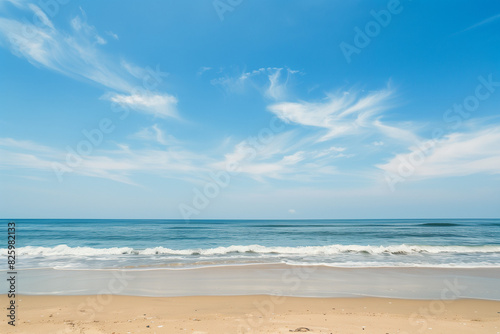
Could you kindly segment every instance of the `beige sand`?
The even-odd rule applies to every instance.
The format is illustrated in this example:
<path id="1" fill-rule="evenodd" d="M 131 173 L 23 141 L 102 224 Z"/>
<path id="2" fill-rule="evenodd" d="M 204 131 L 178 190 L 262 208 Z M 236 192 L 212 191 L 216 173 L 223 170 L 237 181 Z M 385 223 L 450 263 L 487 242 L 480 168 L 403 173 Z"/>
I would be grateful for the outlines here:
<path id="1" fill-rule="evenodd" d="M 0 333 L 52 334 L 57 333 L 107 333 L 111 334 L 142 333 L 289 333 L 293 331 L 315 333 L 367 333 L 444 333 L 448 334 L 473 333 L 500 334 L 500 302 L 479 300 L 434 301 L 373 298 L 308 298 L 257 296 L 156 297 L 108 296 L 18 296 L 17 327 L 8 326 L 5 314 L 0 322 Z M 0 299 L 1 305 L 8 305 L 6 296 L 2 295 Z"/>

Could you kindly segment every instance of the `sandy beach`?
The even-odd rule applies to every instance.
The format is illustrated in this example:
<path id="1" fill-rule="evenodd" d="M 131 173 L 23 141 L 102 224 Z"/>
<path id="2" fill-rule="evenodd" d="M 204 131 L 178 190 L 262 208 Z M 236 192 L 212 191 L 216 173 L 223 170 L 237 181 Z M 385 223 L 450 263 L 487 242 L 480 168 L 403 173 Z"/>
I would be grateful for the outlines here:
<path id="1" fill-rule="evenodd" d="M 500 2 L 387 0 L 329 1 L 170 0 L 156 1 L 0 0 L 0 334 L 296 334 L 500 334 Z"/>
<path id="2" fill-rule="evenodd" d="M 116 334 L 139 333 L 190 333 L 194 334 L 213 333 L 283 333 L 298 332 L 321 333 L 447 333 L 500 333 L 500 302 L 468 299 L 442 301 L 375 298 L 314 298 L 282 297 L 262 295 L 249 296 L 154 297 L 89 295 L 91 296 L 18 296 L 18 317 L 15 328 L 8 325 L 4 316 L 0 325 L 0 333 L 33 333 L 48 334 L 61 333 Z M 7 304 L 6 294 L 0 297 L 2 306 Z"/>

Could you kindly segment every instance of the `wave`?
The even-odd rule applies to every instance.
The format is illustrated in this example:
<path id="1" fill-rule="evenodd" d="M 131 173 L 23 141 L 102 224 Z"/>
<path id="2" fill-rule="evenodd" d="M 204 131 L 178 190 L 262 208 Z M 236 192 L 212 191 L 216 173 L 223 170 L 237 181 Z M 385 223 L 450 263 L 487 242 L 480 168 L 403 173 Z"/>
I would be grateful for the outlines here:
<path id="1" fill-rule="evenodd" d="M 91 256 L 114 255 L 166 255 L 189 256 L 213 256 L 231 254 L 259 254 L 307 256 L 344 254 L 349 253 L 355 254 L 376 255 L 402 255 L 423 254 L 460 253 L 470 254 L 477 253 L 500 253 L 500 246 L 496 245 L 472 246 L 436 246 L 414 245 L 400 244 L 402 245 L 381 246 L 347 245 L 310 246 L 290 247 L 270 247 L 258 245 L 235 245 L 226 247 L 222 247 L 203 249 L 184 249 L 178 250 L 162 247 L 158 247 L 142 249 L 136 249 L 129 247 L 95 248 L 89 247 L 70 247 L 66 245 L 60 245 L 53 247 L 39 247 L 31 246 L 21 247 L 17 249 L 17 253 L 22 256 Z M 1 249 L 0 252 L 6 255 L 7 249 Z"/>
<path id="2" fill-rule="evenodd" d="M 419 226 L 432 226 L 437 227 L 454 226 L 462 226 L 461 224 L 453 223 L 421 223 L 423 224 L 419 224 Z"/>

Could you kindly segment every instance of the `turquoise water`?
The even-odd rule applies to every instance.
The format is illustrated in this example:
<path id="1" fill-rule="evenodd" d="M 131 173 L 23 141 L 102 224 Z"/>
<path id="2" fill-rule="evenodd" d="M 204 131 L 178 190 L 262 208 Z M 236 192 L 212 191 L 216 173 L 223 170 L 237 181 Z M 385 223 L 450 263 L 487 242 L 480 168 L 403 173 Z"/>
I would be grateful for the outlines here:
<path id="1" fill-rule="evenodd" d="M 454 267 L 459 268 L 500 267 L 500 219 L 447 219 L 391 220 L 203 220 L 186 222 L 182 220 L 67 220 L 41 219 L 31 220 L 16 220 L 18 268 L 94 269 L 115 268 L 185 268 L 226 265 L 283 263 L 292 264 L 324 265 L 334 267 Z M 7 228 L 7 220 L 1 220 L 1 224 Z M 7 265 L 1 262 L 0 269 L 5 270 Z"/>

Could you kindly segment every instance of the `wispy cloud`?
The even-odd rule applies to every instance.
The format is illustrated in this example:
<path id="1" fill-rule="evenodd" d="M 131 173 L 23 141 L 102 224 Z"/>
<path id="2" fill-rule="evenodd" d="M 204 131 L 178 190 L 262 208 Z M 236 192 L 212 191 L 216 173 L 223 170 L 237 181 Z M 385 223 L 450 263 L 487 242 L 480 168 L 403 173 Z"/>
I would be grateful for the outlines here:
<path id="1" fill-rule="evenodd" d="M 291 75 L 299 72 L 288 69 L 285 70 L 280 68 L 268 74 L 269 86 L 266 91 L 266 96 L 274 100 L 278 101 L 286 99 L 288 97 L 287 86 Z M 286 77 L 287 78 L 283 79 L 283 72 L 286 71 Z"/>
<path id="2" fill-rule="evenodd" d="M 500 19 L 500 14 L 496 14 L 496 15 L 490 17 L 475 24 L 470 26 L 467 28 L 459 32 L 464 32 L 477 28 L 486 24 L 488 24 Z"/>
<path id="3" fill-rule="evenodd" d="M 13 148 L 21 150 L 35 151 L 42 152 L 51 152 L 52 150 L 50 147 L 38 144 L 32 141 L 24 140 L 17 140 L 10 138 L 0 138 L 0 147 L 6 147 Z"/>
<path id="4" fill-rule="evenodd" d="M 107 61 L 108 57 L 97 49 L 94 35 L 87 35 L 88 29 L 75 31 L 71 34 L 60 32 L 53 28 L 52 24 L 41 27 L 30 23 L 0 17 L 0 37 L 13 53 L 24 58 L 34 65 L 44 67 L 74 78 L 91 80 L 108 88 L 124 91 L 130 91 L 133 87 L 132 83 L 120 74 L 120 69 Z"/>
<path id="5" fill-rule="evenodd" d="M 152 126 L 143 128 L 136 133 L 131 136 L 133 138 L 156 142 L 162 145 L 168 145 L 179 144 L 179 141 L 171 135 L 163 133 L 165 132 L 157 125 L 159 124 L 155 124 Z"/>
<path id="6" fill-rule="evenodd" d="M 15 170 L 19 172 L 38 170 L 47 172 L 52 171 L 52 162 L 56 159 L 63 159 L 63 155 L 61 151 L 54 149 L 50 147 L 26 140 L 18 140 L 11 138 L 0 138 L 0 169 L 11 170 Z"/>
<path id="7" fill-rule="evenodd" d="M 314 154 L 314 158 L 318 158 L 330 156 L 331 158 L 332 154 L 334 158 L 343 157 L 347 156 L 343 152 L 347 149 L 344 147 L 339 147 L 333 146 L 326 149 L 317 150 L 312 152 Z"/>
<path id="8" fill-rule="evenodd" d="M 285 68 L 268 67 L 266 68 L 261 68 L 247 72 L 243 71 L 235 75 L 227 75 L 217 78 L 211 80 L 211 84 L 222 87 L 227 93 L 244 93 L 249 88 L 255 89 L 260 92 L 264 96 L 273 100 L 281 100 L 287 98 L 287 86 L 291 76 L 299 71 Z"/>
<path id="9" fill-rule="evenodd" d="M 411 166 L 412 170 L 412 177 L 419 178 L 433 178 L 438 177 L 461 176 L 480 173 L 491 174 L 496 174 L 500 173 L 500 127 L 496 125 L 465 133 L 453 133 L 446 136 L 443 140 L 436 144 L 432 141 L 424 142 L 420 145 L 410 147 L 407 153 L 398 154 L 385 164 L 376 165 L 376 166 L 386 172 L 397 175 L 401 165 Z M 423 161 L 415 166 L 410 164 L 413 160 Z M 423 155 L 424 159 L 417 158 Z M 423 150 L 422 147 L 431 149 Z"/>
<path id="10" fill-rule="evenodd" d="M 173 117 L 177 116 L 176 108 L 177 100 L 174 96 L 164 93 L 149 92 L 150 86 L 143 90 L 144 82 L 151 77 L 151 72 L 111 56 L 102 49 L 108 41 L 100 35 L 95 27 L 89 24 L 84 11 L 70 20 L 70 31 L 64 31 L 55 27 L 53 23 L 37 5 L 25 2 L 15 2 L 16 6 L 24 11 L 33 13 L 38 19 L 36 23 L 7 17 L 0 17 L 0 43 L 9 49 L 14 54 L 25 59 L 35 66 L 45 68 L 79 80 L 89 81 L 100 85 L 107 90 L 115 91 L 104 95 L 115 102 L 128 105 L 131 109 L 156 115 L 160 117 Z M 154 81 L 160 79 L 157 72 Z M 114 38 L 118 36 L 110 34 Z"/>
<path id="11" fill-rule="evenodd" d="M 240 142 L 235 145 L 233 150 L 225 155 L 223 160 L 216 163 L 212 164 L 212 168 L 224 169 L 228 166 L 237 167 L 238 173 L 248 176 L 259 181 L 264 181 L 267 179 L 288 179 L 308 181 L 321 179 L 328 175 L 338 174 L 338 169 L 331 163 L 336 159 L 349 156 L 341 153 L 346 148 L 332 147 L 325 149 L 315 150 L 308 146 L 313 143 L 310 137 L 299 139 L 296 131 L 288 131 L 276 135 L 271 142 L 264 145 L 255 145 L 246 140 Z"/>
<path id="12" fill-rule="evenodd" d="M 119 36 L 115 33 L 111 31 L 106 31 L 106 35 L 110 36 L 111 37 L 116 40 L 119 40 Z"/>
<path id="13" fill-rule="evenodd" d="M 143 173 L 154 174 L 160 177 L 182 179 L 200 179 L 207 170 L 207 166 L 212 160 L 204 156 L 187 151 L 177 147 L 169 147 L 165 149 L 132 149 L 126 145 L 118 145 L 116 149 L 96 151 L 93 155 L 73 157 L 73 161 L 79 160 L 76 166 L 66 164 L 66 160 L 70 152 L 52 148 L 29 141 L 25 141 L 8 138 L 0 138 L 0 168 L 5 169 L 30 170 L 37 170 L 49 172 L 54 175 L 54 163 L 58 163 L 70 169 L 74 174 L 108 179 L 119 182 L 130 184 L 136 184 L 133 177 Z M 157 140 L 164 141 L 160 134 Z"/>
<path id="14" fill-rule="evenodd" d="M 73 18 L 70 22 L 71 26 L 76 34 L 80 34 L 86 38 L 87 38 L 92 42 L 102 45 L 107 44 L 107 41 L 103 37 L 98 34 L 97 30 L 94 26 L 87 24 L 87 17 L 85 12 L 80 6 L 81 15 Z M 34 9 L 35 11 L 42 12 L 37 6 L 30 4 L 30 8 Z M 50 23 L 51 29 L 55 30 L 54 26 L 50 22 L 46 16 L 46 24 Z"/>
<path id="15" fill-rule="evenodd" d="M 237 79 L 231 78 L 230 82 L 235 88 L 251 78 L 267 73 L 268 81 L 261 93 L 272 101 L 266 108 L 286 123 L 300 126 L 286 132 L 276 135 L 270 143 L 261 147 L 251 145 L 246 140 L 235 144 L 233 151 L 226 154 L 224 160 L 212 165 L 221 169 L 228 165 L 237 165 L 240 173 L 261 181 L 266 179 L 325 180 L 330 175 L 341 173 L 338 167 L 343 165 L 342 159 L 350 158 L 358 154 L 360 150 L 366 151 L 367 145 L 359 145 L 345 138 L 356 136 L 370 146 L 375 142 L 380 146 L 383 140 L 392 139 L 396 146 L 418 143 L 420 139 L 414 132 L 412 123 L 389 123 L 383 120 L 385 112 L 396 105 L 393 101 L 394 91 L 390 88 L 369 92 L 365 92 L 352 89 L 348 91 L 328 94 L 326 98 L 320 101 L 283 102 L 284 97 L 291 98 L 286 88 L 287 78 L 282 77 L 283 70 L 273 68 L 269 73 L 269 68 L 244 73 Z M 361 170 L 368 166 L 359 165 Z M 336 145 L 330 144 L 334 139 Z"/>
<path id="16" fill-rule="evenodd" d="M 114 94 L 110 94 L 103 96 L 113 102 L 117 103 L 124 106 L 127 106 L 133 109 L 162 118 L 169 117 L 178 117 L 177 109 L 176 106 L 178 101 L 175 97 L 165 94 L 155 94 L 149 93 L 125 95 L 116 93 Z"/>
<path id="17" fill-rule="evenodd" d="M 326 133 L 320 138 L 320 142 L 334 138 L 364 133 L 368 131 L 380 133 L 386 136 L 407 141 L 414 141 L 417 139 L 412 131 L 382 123 L 380 116 L 381 112 L 386 110 L 392 107 L 390 99 L 394 93 L 388 88 L 383 90 L 372 92 L 362 95 L 361 92 L 352 90 L 345 92 L 339 92 L 332 94 L 328 94 L 324 100 L 319 102 L 310 102 L 306 101 L 294 102 L 282 102 L 269 105 L 268 110 L 286 122 L 312 127 L 326 129 Z"/>
<path id="18" fill-rule="evenodd" d="M 201 67 L 197 73 L 197 75 L 202 75 L 206 72 L 212 70 L 212 67 L 203 66 L 205 67 Z"/>

